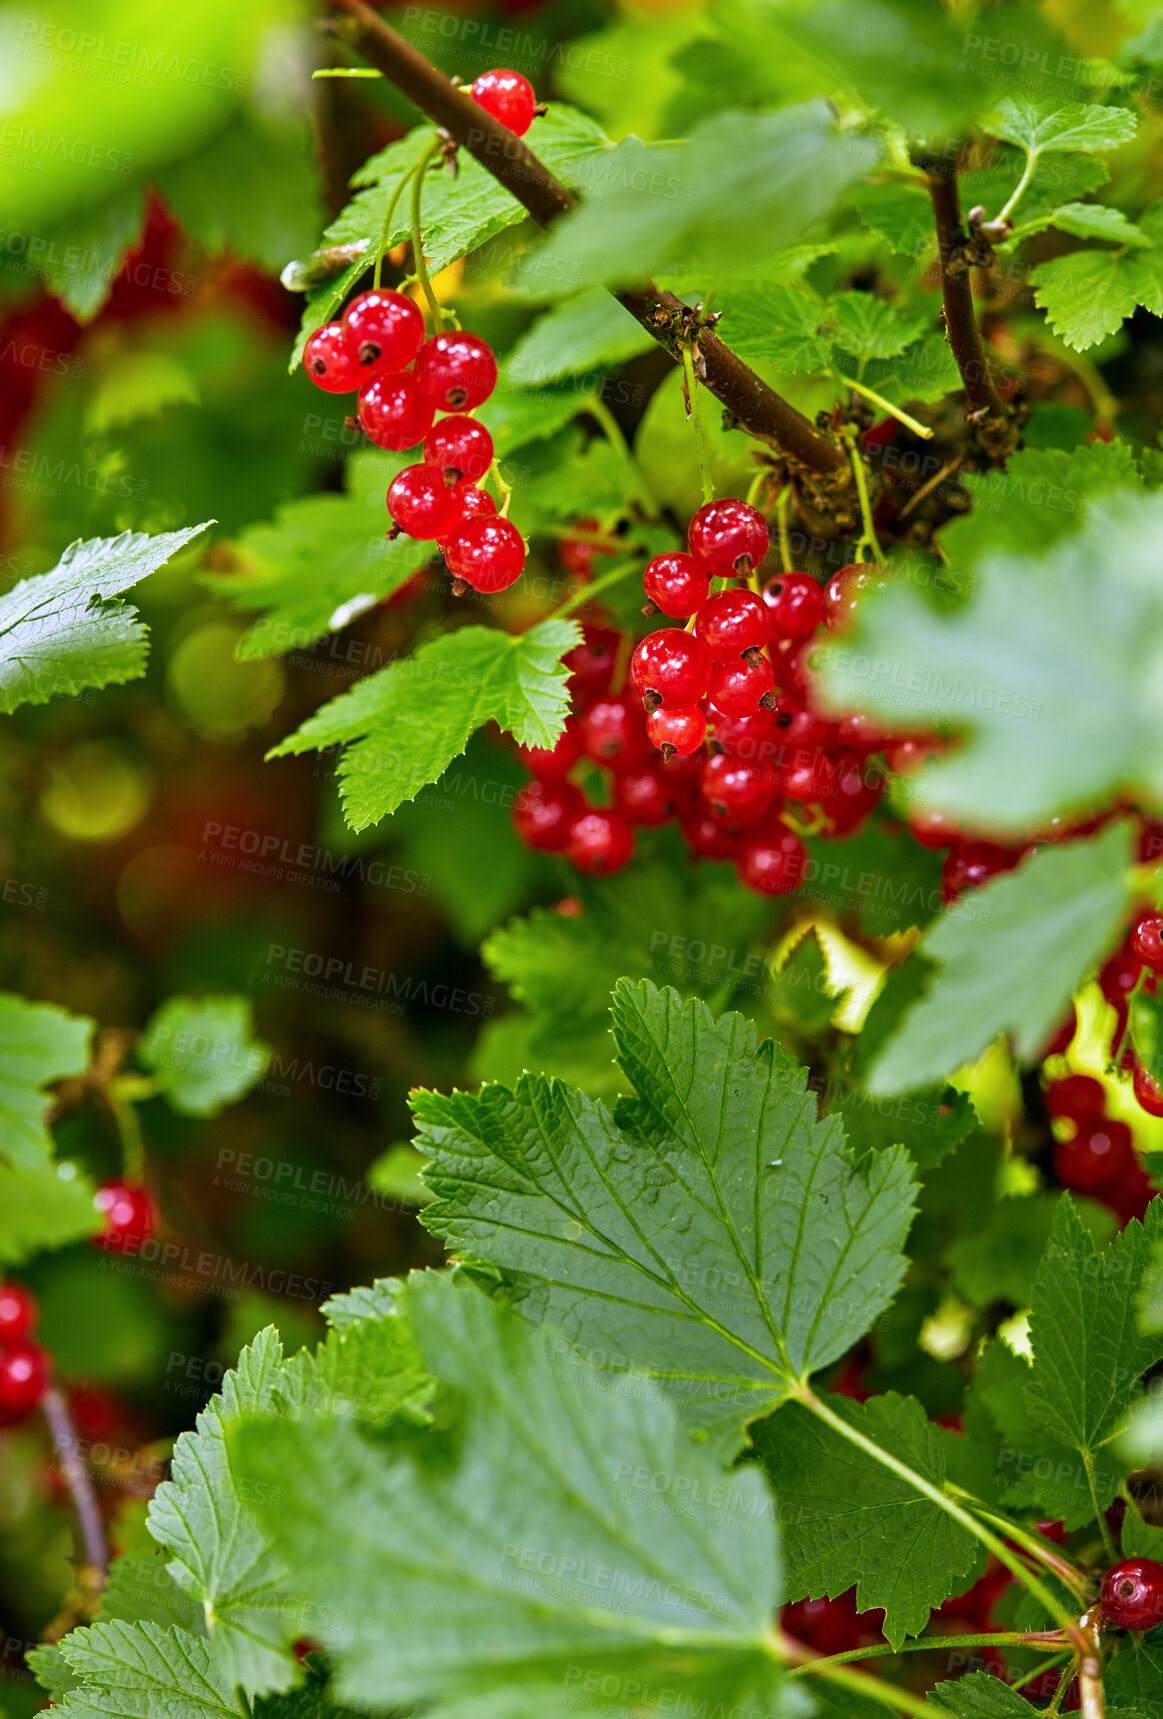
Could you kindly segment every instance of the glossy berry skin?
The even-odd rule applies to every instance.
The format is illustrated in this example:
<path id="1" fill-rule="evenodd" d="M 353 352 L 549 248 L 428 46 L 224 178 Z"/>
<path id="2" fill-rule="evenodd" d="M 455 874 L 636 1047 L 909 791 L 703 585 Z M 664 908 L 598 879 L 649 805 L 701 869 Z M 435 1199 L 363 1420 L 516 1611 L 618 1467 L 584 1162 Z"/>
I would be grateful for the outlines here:
<path id="1" fill-rule="evenodd" d="M 607 875 L 621 869 L 629 862 L 634 850 L 633 828 L 619 812 L 591 808 L 574 821 L 566 854 L 575 866 L 591 875 Z"/>
<path id="2" fill-rule="evenodd" d="M 772 636 L 776 639 L 797 642 L 807 639 L 824 622 L 824 593 L 818 582 L 806 574 L 794 571 L 777 575 L 763 586 L 762 599 L 767 608 Z"/>
<path id="3" fill-rule="evenodd" d="M 405 468 L 392 480 L 387 493 L 387 506 L 389 514 L 396 525 L 411 537 L 423 540 L 435 540 L 445 534 L 459 516 L 457 499 L 451 487 L 446 484 L 441 473 L 432 466 L 417 464 Z"/>
<path id="4" fill-rule="evenodd" d="M 686 792 L 681 784 L 669 776 L 664 765 L 651 763 L 631 771 L 623 772 L 615 776 L 613 786 L 613 807 L 629 824 L 646 827 L 660 827 L 670 822 L 676 815 Z"/>
<path id="5" fill-rule="evenodd" d="M 716 819 L 707 812 L 695 812 L 683 820 L 682 827 L 684 836 L 692 852 L 702 859 L 727 861 L 736 859 L 741 837 L 740 830 Z"/>
<path id="6" fill-rule="evenodd" d="M 398 292 L 388 289 L 373 289 L 359 295 L 349 303 L 341 320 L 346 344 L 364 370 L 400 371 L 412 363 L 424 341 L 425 327 L 423 315 L 416 303 Z"/>
<path id="7" fill-rule="evenodd" d="M 316 386 L 330 393 L 352 392 L 362 386 L 368 374 L 346 341 L 341 324 L 334 322 L 325 324 L 310 336 L 304 348 L 304 368 Z"/>
<path id="8" fill-rule="evenodd" d="M 647 735 L 645 717 L 639 701 L 623 694 L 597 699 L 580 718 L 586 754 L 593 762 L 620 771 L 644 764 L 650 758 L 652 747 Z"/>
<path id="9" fill-rule="evenodd" d="M 608 690 L 617 656 L 620 636 L 613 628 L 583 626 L 582 642 L 567 653 L 563 660 L 570 673 L 570 691 L 582 702 L 589 701 Z"/>
<path id="10" fill-rule="evenodd" d="M 755 822 L 768 808 L 775 795 L 776 783 L 774 771 L 768 766 L 720 753 L 707 759 L 701 776 L 700 791 L 714 816 L 745 826 Z"/>
<path id="11" fill-rule="evenodd" d="M 481 74 L 474 82 L 469 93 L 485 111 L 520 138 L 528 131 L 536 114 L 537 98 L 531 85 L 520 73 L 505 69 L 494 69 Z"/>
<path id="12" fill-rule="evenodd" d="M 43 1399 L 49 1383 L 49 1363 L 44 1350 L 32 1343 L 22 1339 L 0 1351 L 0 1426 L 12 1425 L 26 1417 Z"/>
<path id="13" fill-rule="evenodd" d="M 730 663 L 717 662 L 712 664 L 708 684 L 708 696 L 716 709 L 730 716 L 748 716 L 759 710 L 764 699 L 774 695 L 774 678 L 771 665 L 766 658 L 761 656 L 747 660 L 739 659 Z"/>
<path id="14" fill-rule="evenodd" d="M 461 414 L 454 414 L 439 420 L 424 436 L 423 457 L 425 462 L 441 469 L 447 482 L 466 478 L 475 485 L 485 477 L 493 461 L 494 449 L 493 438 L 487 429 L 475 419 Z"/>
<path id="15" fill-rule="evenodd" d="M 1163 1116 L 1163 1088 L 1143 1064 L 1136 1062 L 1133 1072 L 1133 1085 L 1134 1097 L 1141 1108 L 1149 1115 L 1156 1117 Z"/>
<path id="16" fill-rule="evenodd" d="M 695 636 L 676 627 L 652 632 L 636 646 L 630 662 L 631 682 L 651 709 L 658 703 L 671 706 L 685 706 L 698 702 L 707 692 L 708 665 L 703 647 Z"/>
<path id="17" fill-rule="evenodd" d="M 0 1348 L 5 1348 L 30 1337 L 36 1325 L 38 1313 L 36 1301 L 29 1291 L 18 1283 L 0 1284 Z"/>
<path id="18" fill-rule="evenodd" d="M 1082 1074 L 1072 1074 L 1051 1083 L 1047 1088 L 1045 1098 L 1047 1112 L 1053 1117 L 1068 1120 L 1080 1125 L 1098 1121 L 1104 1113 L 1106 1096 L 1102 1084 L 1094 1077 Z"/>
<path id="19" fill-rule="evenodd" d="M 730 716 L 712 707 L 708 713 L 708 742 L 712 749 L 749 759 L 771 760 L 777 758 L 781 745 L 781 737 L 776 728 L 776 715 L 762 707 L 752 713 L 742 716 Z"/>
<path id="20" fill-rule="evenodd" d="M 737 872 L 741 882 L 756 893 L 771 896 L 793 893 L 798 887 L 808 860 L 807 851 L 799 837 L 792 831 L 774 829 L 770 832 L 763 830 L 746 836 L 740 844 L 736 861 Z"/>
<path id="21" fill-rule="evenodd" d="M 494 593 L 507 589 L 518 579 L 524 567 L 526 555 L 525 543 L 516 527 L 509 520 L 495 516 L 482 516 L 468 521 L 453 532 L 444 545 L 445 558 L 451 572 L 479 592 Z"/>
<path id="22" fill-rule="evenodd" d="M 704 504 L 692 518 L 688 532 L 688 546 L 691 553 L 712 576 L 727 577 L 746 574 L 763 561 L 769 546 L 768 528 L 761 514 L 746 502 L 729 498 Z"/>
<path id="23" fill-rule="evenodd" d="M 413 447 L 424 438 L 432 424 L 433 410 L 420 391 L 410 373 L 402 372 L 373 377 L 360 392 L 357 410 L 360 425 L 371 441 L 384 449 L 399 452 Z"/>
<path id="24" fill-rule="evenodd" d="M 459 509 L 455 523 L 446 533 L 446 538 L 451 536 L 472 520 L 496 515 L 496 505 L 491 495 L 465 479 L 454 486 L 453 493 Z"/>
<path id="25" fill-rule="evenodd" d="M 1154 973 L 1163 973 L 1163 913 L 1152 910 L 1139 914 L 1132 929 L 1129 942 L 1132 953 Z"/>
<path id="26" fill-rule="evenodd" d="M 883 581 L 875 563 L 855 563 L 840 569 L 828 582 L 824 591 L 825 623 L 831 631 L 842 632 L 849 626 L 860 602 L 869 589 Z"/>
<path id="27" fill-rule="evenodd" d="M 646 719 L 646 732 L 650 743 L 669 758 L 675 756 L 685 758 L 694 754 L 702 744 L 706 734 L 706 718 L 699 704 L 677 706 L 661 706 L 649 713 Z"/>
<path id="28" fill-rule="evenodd" d="M 104 1228 L 94 1238 L 95 1244 L 106 1252 L 135 1253 L 154 1231 L 154 1205 L 148 1192 L 142 1185 L 115 1180 L 100 1185 L 93 1197 L 93 1206 L 104 1218 Z"/>
<path id="29" fill-rule="evenodd" d="M 1103 1580 L 1100 1594 L 1103 1622 L 1111 1627 L 1140 1631 L 1155 1627 L 1163 1620 L 1163 1564 L 1148 1558 L 1125 1559 L 1108 1571 Z"/>
<path id="30" fill-rule="evenodd" d="M 449 331 L 433 336 L 422 347 L 416 360 L 414 373 L 420 389 L 436 411 L 460 413 L 471 410 L 482 404 L 491 395 L 497 379 L 496 359 L 487 343 L 474 334 L 464 331 Z"/>
<path id="31" fill-rule="evenodd" d="M 1100 989 L 1107 1001 L 1117 1006 L 1126 1002 L 1138 983 L 1142 972 L 1142 963 L 1126 949 L 1119 949 L 1106 961 L 1099 974 Z"/>
<path id="32" fill-rule="evenodd" d="M 988 842 L 954 843 L 944 863 L 941 884 L 943 900 L 948 905 L 958 898 L 966 888 L 980 888 L 993 877 L 1012 870 L 1021 860 L 1023 854 Z"/>
<path id="33" fill-rule="evenodd" d="M 583 738 L 578 720 L 571 716 L 566 719 L 565 726 L 553 748 L 519 748 L 519 755 L 523 764 L 535 777 L 544 782 L 555 782 L 564 779 L 583 754 Z"/>
<path id="34" fill-rule="evenodd" d="M 648 562 L 643 574 L 643 586 L 646 597 L 665 615 L 686 620 L 707 602 L 710 591 L 710 580 L 706 569 L 690 555 L 682 552 L 668 552 L 657 556 Z"/>
<path id="35" fill-rule="evenodd" d="M 513 827 L 521 841 L 528 847 L 538 851 L 559 852 L 566 848 L 574 821 L 585 808 L 580 792 L 568 783 L 533 781 L 525 786 L 515 798 L 512 813 Z"/>
<path id="36" fill-rule="evenodd" d="M 696 622 L 696 634 L 711 657 L 717 660 L 730 660 L 752 649 L 762 650 L 770 640 L 770 623 L 768 613 L 763 603 L 753 593 L 740 590 L 723 590 L 711 596 L 699 610 Z"/>
<path id="37" fill-rule="evenodd" d="M 1100 1119 L 1080 1126 L 1073 1139 L 1055 1144 L 1053 1159 L 1055 1175 L 1063 1186 L 1081 1192 L 1091 1192 L 1113 1189 L 1137 1166 L 1130 1127 L 1120 1121 Z"/>

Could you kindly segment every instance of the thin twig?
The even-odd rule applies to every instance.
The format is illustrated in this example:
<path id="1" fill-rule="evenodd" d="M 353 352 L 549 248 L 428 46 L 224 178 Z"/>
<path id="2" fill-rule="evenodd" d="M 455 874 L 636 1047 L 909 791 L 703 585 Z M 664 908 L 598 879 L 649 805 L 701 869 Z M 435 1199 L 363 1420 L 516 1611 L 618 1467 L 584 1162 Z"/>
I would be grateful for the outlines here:
<path id="1" fill-rule="evenodd" d="M 73 1501 L 79 1524 L 85 1561 L 91 1581 L 102 1587 L 108 1566 L 108 1552 L 99 1505 L 65 1398 L 58 1388 L 53 1385 L 44 1395 L 42 1407 L 55 1447 L 63 1476 Z"/>

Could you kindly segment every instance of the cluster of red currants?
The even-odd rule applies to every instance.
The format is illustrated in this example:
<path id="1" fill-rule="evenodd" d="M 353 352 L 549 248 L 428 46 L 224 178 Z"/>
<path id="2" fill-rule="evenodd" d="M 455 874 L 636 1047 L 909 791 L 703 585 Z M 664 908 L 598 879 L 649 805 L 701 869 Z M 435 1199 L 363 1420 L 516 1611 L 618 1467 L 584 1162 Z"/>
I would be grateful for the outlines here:
<path id="1" fill-rule="evenodd" d="M 38 1312 L 34 1298 L 22 1285 L 3 1282 L 0 1286 L 0 1427 L 10 1426 L 22 1420 L 36 1408 L 43 1398 L 49 1382 L 49 1359 L 43 1348 L 32 1340 Z"/>
<path id="2" fill-rule="evenodd" d="M 766 896 L 790 893 L 801 883 L 808 857 L 801 829 L 836 837 L 852 834 L 877 804 L 884 775 L 870 760 L 885 741 L 861 718 L 831 721 L 815 705 L 810 651 L 818 628 L 841 629 L 871 571 L 859 563 L 843 569 L 824 587 L 805 572 L 783 572 L 755 591 L 751 579 L 769 549 L 768 529 L 762 515 L 745 501 L 727 499 L 703 505 L 690 522 L 687 550 L 653 557 L 643 572 L 648 609 L 688 623 L 655 631 L 639 642 L 628 665 L 632 693 L 616 684 L 620 639 L 612 629 L 587 625 L 583 643 L 567 656 L 574 710 L 556 748 L 522 753 L 534 779 L 514 805 L 515 828 L 530 847 L 563 853 L 586 872 L 609 872 L 627 863 L 634 849 L 634 826 L 654 827 L 677 820 L 692 851 L 700 857 L 734 861 L 743 884 Z M 569 775 L 585 763 L 612 772 L 611 807 L 588 805 Z"/>
<path id="3" fill-rule="evenodd" d="M 426 340 L 423 314 L 413 300 L 391 289 L 373 289 L 352 299 L 340 322 L 325 324 L 308 339 L 304 355 L 306 371 L 319 386 L 334 393 L 359 389 L 357 413 L 360 426 L 376 445 L 398 453 L 422 443 L 422 459 L 398 473 L 387 491 L 387 508 L 395 527 L 413 537 L 439 543 L 454 578 L 483 593 L 504 590 L 519 577 L 525 562 L 525 542 L 509 520 L 497 515 L 493 499 L 480 485 L 493 463 L 494 445 L 488 429 L 469 414 L 492 394 L 497 378 L 496 357 L 484 339 L 461 330 L 443 331 Z"/>

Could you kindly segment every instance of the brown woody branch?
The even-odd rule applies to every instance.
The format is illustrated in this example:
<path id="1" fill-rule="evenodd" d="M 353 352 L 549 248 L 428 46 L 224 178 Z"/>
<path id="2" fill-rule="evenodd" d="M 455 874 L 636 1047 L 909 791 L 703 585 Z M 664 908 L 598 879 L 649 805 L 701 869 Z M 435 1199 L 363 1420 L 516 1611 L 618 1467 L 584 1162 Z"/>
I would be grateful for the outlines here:
<path id="1" fill-rule="evenodd" d="M 966 396 L 967 416 L 986 452 L 994 459 L 1003 459 L 1017 447 L 1019 430 L 1013 413 L 1002 400 L 996 388 L 973 307 L 970 270 L 974 259 L 962 222 L 955 161 L 942 159 L 928 159 L 917 162 L 925 170 L 937 228 L 946 332 Z"/>
<path id="2" fill-rule="evenodd" d="M 575 195 L 546 168 L 522 141 L 480 107 L 361 0 L 328 0 L 335 15 L 323 25 L 377 69 L 499 181 L 543 228 L 579 205 Z M 847 482 L 848 464 L 845 452 L 751 370 L 704 326 L 697 333 L 698 350 L 705 365 L 704 384 L 747 432 L 811 472 Z M 677 297 L 649 283 L 614 295 L 654 339 L 679 363 L 681 338 L 691 343 L 691 312 Z"/>

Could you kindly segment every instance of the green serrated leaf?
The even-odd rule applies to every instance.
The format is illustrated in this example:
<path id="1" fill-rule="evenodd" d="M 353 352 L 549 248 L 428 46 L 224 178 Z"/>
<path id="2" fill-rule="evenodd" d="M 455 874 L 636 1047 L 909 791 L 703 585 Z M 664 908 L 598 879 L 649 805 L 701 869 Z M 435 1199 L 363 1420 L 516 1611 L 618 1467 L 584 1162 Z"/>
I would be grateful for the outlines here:
<path id="1" fill-rule="evenodd" d="M 96 1233 L 103 1222 L 93 1206 L 94 1184 L 72 1164 L 57 1167 L 40 1164 L 34 1167 L 17 1168 L 0 1164 L 0 1266 L 20 1265 L 39 1252 L 64 1246 Z M 5 1101 L 0 1087 L 0 1111 Z"/>
<path id="2" fill-rule="evenodd" d="M 1002 1032 L 1009 1033 L 1022 1060 L 1034 1058 L 1065 1014 L 1073 991 L 1112 945 L 1130 900 L 1130 830 L 1121 822 L 1093 840 L 1039 849 L 1015 871 L 995 878 L 942 915 L 920 943 L 920 953 L 937 967 L 926 992 L 904 1013 L 900 1025 L 877 1056 L 868 1074 L 868 1090 L 877 1094 L 907 1093 L 951 1074 L 980 1055 Z"/>
<path id="3" fill-rule="evenodd" d="M 1070 1531 L 1093 1521 L 1095 1507 L 1085 1468 L 1077 1452 L 1051 1436 L 1032 1418 L 1026 1397 L 1032 1368 L 999 1339 L 988 1344 L 977 1366 L 966 1407 L 969 1426 L 980 1450 L 988 1450 L 986 1431 L 991 1426 L 997 1434 L 988 1492 L 983 1484 L 979 1490 L 984 1503 L 1062 1521 Z M 1119 1477 L 1112 1464 L 1104 1463 L 1096 1471 L 1095 1479 L 1100 1508 L 1105 1508 L 1116 1492 Z"/>
<path id="4" fill-rule="evenodd" d="M 928 1692 L 927 1705 L 932 1705 L 937 1712 L 954 1714 L 959 1719 L 1029 1719 L 1030 1704 L 1021 1693 L 1012 1689 L 1000 1677 L 984 1672 L 974 1672 L 937 1685 Z"/>
<path id="5" fill-rule="evenodd" d="M 163 1628 L 176 1627 L 194 1636 L 206 1636 L 206 1620 L 197 1599 L 178 1586 L 166 1564 L 165 1550 L 150 1535 L 147 1524 L 148 1507 L 144 1502 L 133 1501 L 121 1511 L 116 1529 L 121 1550 L 111 1563 L 101 1598 L 100 1621 L 132 1624 L 148 1622 Z"/>
<path id="6" fill-rule="evenodd" d="M 46 248 L 45 284 L 81 324 L 90 323 L 105 301 L 126 252 L 138 240 L 144 216 L 144 197 L 141 185 L 133 185 L 73 219 Z"/>
<path id="7" fill-rule="evenodd" d="M 421 1220 L 452 1247 L 506 1271 L 529 1316 L 561 1325 L 585 1351 L 622 1357 L 622 1363 L 662 1380 L 697 1425 L 712 1429 L 727 1450 L 737 1445 L 742 1421 L 787 1398 L 801 1379 L 842 1354 L 892 1299 L 900 1280 L 915 1183 L 906 1153 L 890 1149 L 856 1171 L 834 1118 L 821 1122 L 802 1067 L 768 1040 L 755 1049 L 755 1030 L 740 1014 L 714 1019 L 702 1002 L 682 1003 L 675 992 L 622 980 L 614 993 L 613 1029 L 617 1055 L 635 1092 L 610 1112 L 572 1089 L 529 1074 L 513 1090 L 487 1086 L 479 1096 L 420 1094 L 414 1100 L 419 1148 L 432 1159 L 424 1178 L 436 1196 Z"/>
<path id="8" fill-rule="evenodd" d="M 1082 238 L 1095 238 L 1132 246 L 1152 244 L 1150 236 L 1125 216 L 1122 211 L 1110 206 L 1094 203 L 1071 202 L 1062 205 L 1038 223 L 1054 227 Z"/>
<path id="9" fill-rule="evenodd" d="M 0 993 L 0 1154 L 18 1169 L 42 1170 L 52 1149 L 52 1140 L 44 1121 L 49 1102 L 45 1087 L 58 1080 L 81 1074 L 87 1066 L 94 1022 L 49 1004 L 32 1003 L 12 993 Z M 37 1190 L 26 1184 L 32 1197 Z"/>
<path id="10" fill-rule="evenodd" d="M 239 1708 L 231 1685 L 214 1664 L 206 1643 L 184 1630 L 143 1623 L 101 1622 L 73 1632 L 60 1643 L 62 1655 L 78 1679 L 55 1710 L 63 1719 L 238 1719 Z"/>
<path id="11" fill-rule="evenodd" d="M 1134 451 L 1126 442 L 1084 444 L 1070 448 L 1020 449 L 1007 461 L 1005 470 L 966 474 L 962 480 L 973 499 L 972 512 L 950 522 L 942 535 L 955 568 L 971 568 L 990 550 L 1018 551 L 1033 556 L 1041 555 L 1060 539 L 1077 531 L 1090 504 L 1103 496 L 1143 487 Z"/>
<path id="12" fill-rule="evenodd" d="M 936 242 L 932 203 L 923 185 L 890 182 L 861 184 L 845 198 L 845 205 L 854 208 L 866 225 L 885 242 L 894 253 L 919 258 Z"/>
<path id="13" fill-rule="evenodd" d="M 828 300 L 825 330 L 842 353 L 861 361 L 893 358 L 916 340 L 930 320 L 925 311 L 905 311 L 871 292 L 848 291 L 834 295 Z"/>
<path id="14" fill-rule="evenodd" d="M 568 709 L 567 674 L 560 661 L 581 637 L 576 622 L 550 619 L 518 636 L 471 625 L 421 646 L 410 659 L 390 665 L 325 705 L 269 755 L 278 757 L 342 743 L 346 747 L 340 767 L 345 814 L 352 829 L 361 830 L 378 821 L 441 776 L 475 731 L 491 720 L 526 746 L 551 747 L 562 730 Z"/>
<path id="15" fill-rule="evenodd" d="M 540 388 L 568 377 L 608 369 L 653 348 L 655 342 L 628 311 L 603 289 L 594 287 L 541 316 L 513 347 L 506 361 L 507 380 L 519 386 Z"/>
<path id="16" fill-rule="evenodd" d="M 993 135 L 1013 143 L 1032 154 L 1057 152 L 1105 153 L 1130 140 L 1138 128 L 1138 115 L 1127 109 L 1101 106 L 1097 103 L 1062 102 L 1019 95 L 1006 98 L 985 123 Z"/>
<path id="17" fill-rule="evenodd" d="M 212 522 L 155 536 L 126 532 L 116 538 L 79 541 L 69 547 L 54 570 L 19 582 L 0 601 L 0 712 L 9 713 L 25 703 L 43 703 L 54 696 L 71 696 L 87 688 L 119 684 L 144 672 L 147 648 L 145 631 L 131 605 L 112 600 L 161 566 Z"/>
<path id="18" fill-rule="evenodd" d="M 181 1114 L 204 1117 L 216 1115 L 223 1107 L 240 1099 L 260 1080 L 269 1062 L 270 1049 L 253 1038 L 252 1002 L 246 997 L 225 995 L 200 998 L 172 997 L 148 1021 L 136 1051 L 140 1061 L 155 1074 L 160 1089 L 173 1109 Z"/>
<path id="19" fill-rule="evenodd" d="M 822 301 L 797 287 L 750 282 L 737 288 L 729 285 L 716 296 L 716 306 L 723 314 L 720 332 L 733 351 L 748 362 L 769 363 L 790 374 L 809 373 L 827 366 L 831 354 L 830 341 L 816 332 L 826 313 Z"/>

